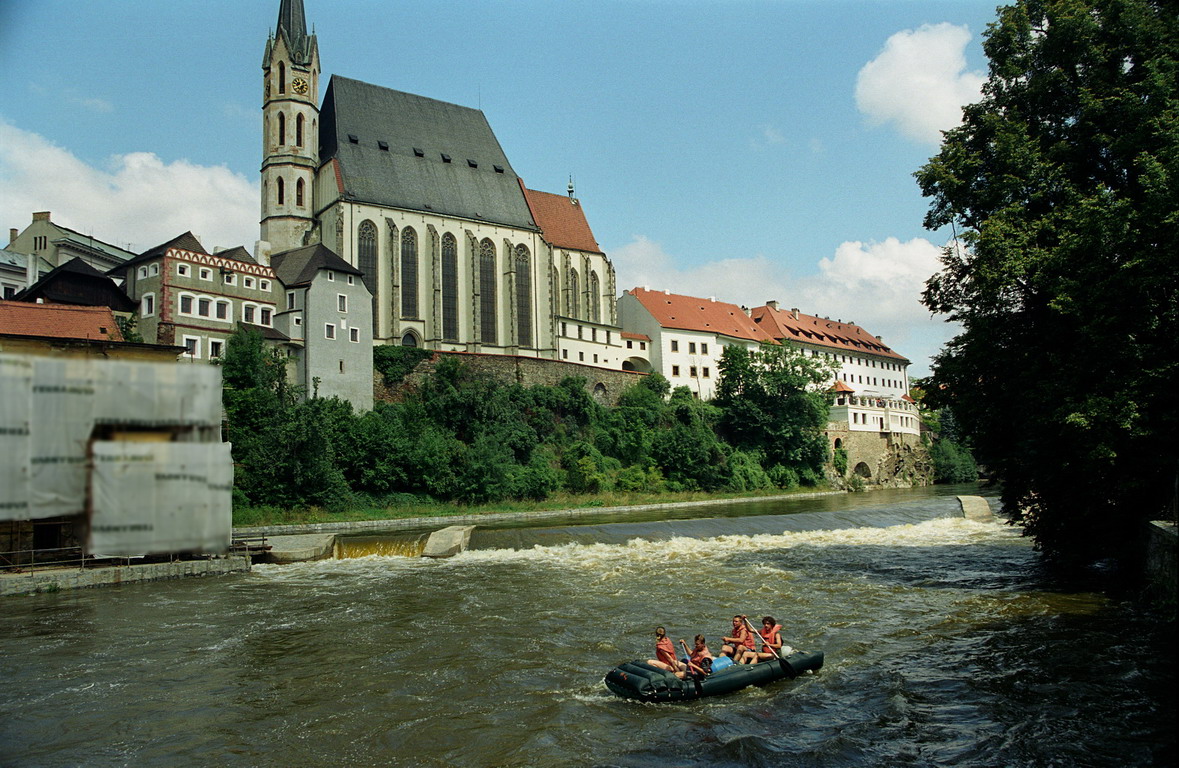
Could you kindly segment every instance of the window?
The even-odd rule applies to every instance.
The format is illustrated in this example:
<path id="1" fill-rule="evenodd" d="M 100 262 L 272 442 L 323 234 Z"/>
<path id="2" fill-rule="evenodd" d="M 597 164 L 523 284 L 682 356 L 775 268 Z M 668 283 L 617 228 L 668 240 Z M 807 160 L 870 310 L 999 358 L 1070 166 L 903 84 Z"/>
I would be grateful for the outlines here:
<path id="1" fill-rule="evenodd" d="M 697 378 L 698 375 L 696 366 L 690 366 L 689 371 L 689 377 L 693 378 Z"/>
<path id="2" fill-rule="evenodd" d="M 192 314 L 193 310 L 193 297 L 190 295 L 180 295 L 180 314 Z"/>
<path id="3" fill-rule="evenodd" d="M 277 180 L 276 190 L 277 198 L 277 204 L 283 206 L 284 202 L 285 183 L 283 178 L 279 177 Z"/>
<path id="4" fill-rule="evenodd" d="M 209 339 L 209 359 L 221 358 L 223 349 L 223 342 L 219 340 L 215 340 Z"/>
<path id="5" fill-rule="evenodd" d="M 628 349 L 633 349 L 633 342 L 630 340 L 626 340 L 626 345 Z"/>
<path id="6" fill-rule="evenodd" d="M 187 264 L 179 263 L 176 268 L 177 275 L 183 277 L 189 276 L 189 267 Z"/>
<path id="7" fill-rule="evenodd" d="M 155 315 L 155 295 L 150 293 L 143 295 L 141 302 L 141 314 L 145 317 Z"/>
<path id="8" fill-rule="evenodd" d="M 680 377 L 680 367 L 677 365 L 672 365 L 672 377 Z"/>
<path id="9" fill-rule="evenodd" d="M 497 319 L 496 312 L 496 257 L 494 244 L 488 238 L 480 242 L 479 265 L 480 309 L 480 339 L 483 343 L 496 344 Z"/>
<path id="10" fill-rule="evenodd" d="M 584 362 L 584 353 L 583 351 L 578 353 L 580 362 Z"/>
<path id="11" fill-rule="evenodd" d="M 285 144 L 285 114 L 282 112 L 278 112 L 278 140 L 277 142 L 280 146 Z"/>
<path id="12" fill-rule="evenodd" d="M 304 193 L 305 185 L 304 180 L 301 178 L 297 180 L 296 187 L 296 206 L 300 207 L 304 206 Z"/>
<path id="13" fill-rule="evenodd" d="M 245 287 L 251 289 L 254 287 L 254 279 L 251 277 L 245 277 L 243 282 Z"/>
<path id="14" fill-rule="evenodd" d="M 236 277 L 235 273 L 231 272 L 225 272 L 223 276 L 224 284 L 229 285 L 235 285 L 236 281 Z"/>
<path id="15" fill-rule="evenodd" d="M 579 282 L 577 273 L 571 270 L 569 276 L 569 285 L 568 312 L 569 316 L 576 318 L 580 318 L 580 309 Z"/>
<path id="16" fill-rule="evenodd" d="M 418 261 L 416 232 L 411 228 L 405 228 L 401 234 L 401 247 L 402 317 L 416 318 L 418 314 Z"/>
<path id="17" fill-rule="evenodd" d="M 349 329 L 350 341 L 355 343 L 359 343 L 360 339 L 360 335 L 359 328 L 353 327 Z"/>
<path id="18" fill-rule="evenodd" d="M 568 350 L 563 348 L 562 353 L 562 359 L 568 359 Z"/>
<path id="19" fill-rule="evenodd" d="M 405 347 L 418 347 L 417 336 L 412 332 L 406 332 L 401 339 L 401 345 Z"/>
<path id="20" fill-rule="evenodd" d="M 532 323 L 531 316 L 532 312 L 531 297 L 532 290 L 531 265 L 529 250 L 525 245 L 521 244 L 515 247 L 517 325 L 517 342 L 519 346 L 526 347 L 532 346 Z"/>
<path id="21" fill-rule="evenodd" d="M 342 359 L 338 361 L 339 371 L 340 375 L 345 373 L 345 363 Z"/>
<path id="22" fill-rule="evenodd" d="M 325 326 L 325 339 L 336 339 L 336 328 L 335 324 L 327 323 Z"/>
<path id="23" fill-rule="evenodd" d="M 568 336 L 567 326 L 567 322 L 562 322 L 561 325 L 561 335 L 564 336 Z"/>
<path id="24" fill-rule="evenodd" d="M 442 240 L 442 257 L 441 261 L 442 279 L 442 328 L 444 340 L 456 341 L 458 337 L 458 283 L 457 242 L 453 235 L 447 233 Z"/>
<path id="25" fill-rule="evenodd" d="M 710 378 L 710 368 L 708 367 L 703 367 L 703 378 Z"/>
<path id="26" fill-rule="evenodd" d="M 352 275 L 348 275 L 347 278 L 347 284 L 351 286 L 352 285 L 354 285 L 354 276 Z"/>
<path id="27" fill-rule="evenodd" d="M 212 281 L 212 273 L 211 269 L 207 268 L 200 268 L 198 272 L 199 279 L 206 281 Z"/>
<path id="28" fill-rule="evenodd" d="M 696 342 L 689 342 L 688 349 L 688 354 L 696 354 Z"/>
<path id="29" fill-rule="evenodd" d="M 303 147 L 304 117 L 301 113 L 296 116 L 296 138 L 295 143 L 297 147 Z M 302 184 L 300 181 L 300 205 L 301 201 Z"/>
<path id="30" fill-rule="evenodd" d="M 347 302 L 348 297 L 344 294 L 337 294 L 337 308 L 338 312 L 343 313 L 347 313 L 348 309 L 347 307 L 348 301 Z"/>
<path id="31" fill-rule="evenodd" d="M 202 317 L 210 317 L 212 305 L 212 300 L 208 298 L 199 298 L 197 302 L 197 314 Z"/>
<path id="32" fill-rule="evenodd" d="M 228 320 L 230 316 L 230 305 L 228 301 L 218 301 L 215 308 L 215 315 L 217 319 L 224 320 Z"/>
<path id="33" fill-rule="evenodd" d="M 579 325 L 577 327 L 577 335 L 578 339 L 583 339 L 583 327 Z"/>
<path id="34" fill-rule="evenodd" d="M 186 350 L 184 354 L 193 358 L 200 358 L 200 337 L 190 336 L 183 336 L 183 345 Z"/>
<path id="35" fill-rule="evenodd" d="M 645 351 L 646 347 L 646 343 L 642 341 L 640 341 L 640 351 Z"/>
<path id="36" fill-rule="evenodd" d="M 296 326 L 301 326 L 302 324 L 302 317 L 298 315 L 296 315 L 293 319 L 293 324 Z"/>
<path id="37" fill-rule="evenodd" d="M 587 306 L 589 318 L 592 322 L 600 322 L 600 286 L 599 279 L 596 272 L 591 272 L 589 278 L 589 295 L 587 299 Z"/>
<path id="38" fill-rule="evenodd" d="M 335 279 L 335 274 L 333 271 L 329 270 L 327 272 L 327 277 L 329 281 L 334 281 Z"/>
<path id="39" fill-rule="evenodd" d="M 141 266 L 138 271 L 138 278 L 147 278 L 147 266 Z"/>
<path id="40" fill-rule="evenodd" d="M 591 328 L 591 341 L 596 342 L 597 342 L 597 328 Z"/>
<path id="41" fill-rule="evenodd" d="M 280 61 L 279 64 L 278 93 L 281 94 L 285 94 L 286 90 L 286 76 L 285 63 Z"/>
<path id="42" fill-rule="evenodd" d="M 671 340 L 670 345 L 670 351 L 674 352 L 678 352 L 679 349 L 677 340 Z"/>
<path id="43" fill-rule="evenodd" d="M 598 354 L 594 354 L 593 357 L 593 361 L 594 363 L 598 363 L 599 359 L 599 355 Z"/>
<path id="44" fill-rule="evenodd" d="M 287 310 L 291 310 L 295 309 L 296 303 L 296 294 L 292 291 L 288 291 L 286 295 L 286 306 Z"/>
<path id="45" fill-rule="evenodd" d="M 247 323 L 254 324 L 256 315 L 256 306 L 246 304 L 248 305 L 243 305 L 243 321 Z"/>
<path id="46" fill-rule="evenodd" d="M 261 280 L 259 284 L 259 290 L 269 292 L 271 288 L 271 284 L 269 280 Z"/>
<path id="47" fill-rule="evenodd" d="M 260 308 L 260 320 L 262 325 L 270 327 L 272 323 L 272 310 L 267 307 Z"/>
<path id="48" fill-rule="evenodd" d="M 706 343 L 702 343 L 701 346 L 701 354 L 703 355 L 707 355 L 708 353 L 708 346 Z"/>

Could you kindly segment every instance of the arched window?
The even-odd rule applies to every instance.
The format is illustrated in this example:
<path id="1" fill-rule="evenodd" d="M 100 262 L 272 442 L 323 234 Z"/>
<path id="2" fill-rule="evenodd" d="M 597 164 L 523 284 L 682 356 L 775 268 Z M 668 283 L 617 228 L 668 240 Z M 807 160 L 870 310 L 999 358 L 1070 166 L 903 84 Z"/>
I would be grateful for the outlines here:
<path id="1" fill-rule="evenodd" d="M 479 264 L 480 294 L 480 333 L 482 342 L 488 344 L 496 344 L 496 264 L 494 244 L 487 238 L 480 243 Z"/>
<path id="2" fill-rule="evenodd" d="M 285 63 L 280 61 L 279 66 L 278 93 L 285 94 L 286 90 L 285 86 L 286 80 L 286 76 Z"/>
<path id="3" fill-rule="evenodd" d="M 458 341 L 458 281 L 457 242 L 453 235 L 448 233 L 443 236 L 442 243 L 442 309 L 443 339 L 451 341 Z"/>
<path id="4" fill-rule="evenodd" d="M 285 195 L 285 185 L 283 177 L 279 177 L 277 180 L 276 190 L 277 188 L 277 205 L 284 205 Z"/>
<path id="5" fill-rule="evenodd" d="M 591 271 L 589 279 L 589 294 L 588 301 L 589 319 L 593 322 L 600 322 L 600 299 L 599 295 L 600 289 L 599 279 L 595 271 Z"/>
<path id="6" fill-rule="evenodd" d="M 304 206 L 304 191 L 305 187 L 304 180 L 300 178 L 297 180 L 296 191 L 296 205 L 300 207 Z"/>
<path id="7" fill-rule="evenodd" d="M 406 347 L 417 347 L 418 343 L 416 335 L 411 331 L 404 333 L 401 339 L 401 346 Z"/>
<path id="8" fill-rule="evenodd" d="M 568 315 L 574 318 L 580 318 L 580 306 L 579 285 L 578 276 L 576 271 L 570 270 L 569 282 Z"/>
<path id="9" fill-rule="evenodd" d="M 285 113 L 279 112 L 278 115 L 278 145 L 285 145 Z"/>
<path id="10" fill-rule="evenodd" d="M 418 260 L 416 232 L 411 228 L 404 228 L 401 237 L 401 315 L 406 318 L 418 318 L 418 296 L 419 292 L 418 281 Z"/>
<path id="11" fill-rule="evenodd" d="M 295 143 L 297 147 L 303 147 L 304 123 L 304 114 L 298 114 L 296 118 L 296 139 Z"/>
<path id="12" fill-rule="evenodd" d="M 532 347 L 532 338 L 531 309 L 532 276 L 530 255 L 528 249 L 524 244 L 516 245 L 515 255 L 517 327 L 517 344 L 522 347 Z"/>
<path id="13" fill-rule="evenodd" d="M 378 231 L 376 225 L 370 220 L 363 220 L 357 229 L 357 265 L 362 273 L 362 281 L 375 298 L 377 291 L 378 247 Z"/>

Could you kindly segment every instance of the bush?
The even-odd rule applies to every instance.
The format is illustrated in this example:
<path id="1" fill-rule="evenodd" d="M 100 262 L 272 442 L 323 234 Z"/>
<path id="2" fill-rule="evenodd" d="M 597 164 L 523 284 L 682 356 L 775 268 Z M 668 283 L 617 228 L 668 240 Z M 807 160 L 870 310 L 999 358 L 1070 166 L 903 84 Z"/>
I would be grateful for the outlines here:
<path id="1" fill-rule="evenodd" d="M 799 483 L 798 473 L 794 469 L 778 464 L 770 468 L 767 473 L 769 480 L 776 486 L 783 489 L 790 490 L 798 487 Z"/>
<path id="2" fill-rule="evenodd" d="M 416 347 L 410 347 L 390 345 L 383 345 L 374 348 L 373 353 L 374 368 L 381 374 L 387 386 L 395 386 L 401 383 L 405 377 L 415 369 L 420 362 L 430 357 L 433 353 L 428 350 Z"/>

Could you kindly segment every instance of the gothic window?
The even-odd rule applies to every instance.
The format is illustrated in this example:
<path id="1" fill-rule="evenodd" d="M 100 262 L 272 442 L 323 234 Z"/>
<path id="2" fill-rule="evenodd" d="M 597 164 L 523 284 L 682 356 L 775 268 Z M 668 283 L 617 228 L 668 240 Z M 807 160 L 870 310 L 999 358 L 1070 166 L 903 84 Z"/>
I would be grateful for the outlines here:
<path id="1" fill-rule="evenodd" d="M 411 331 L 404 334 L 401 340 L 401 346 L 406 347 L 418 347 L 417 336 Z"/>
<path id="2" fill-rule="evenodd" d="M 481 342 L 489 344 L 496 344 L 496 265 L 494 244 L 489 239 L 485 239 L 480 243 L 479 264 L 480 296 L 480 328 Z"/>
<path id="3" fill-rule="evenodd" d="M 277 188 L 277 205 L 284 205 L 285 191 L 284 178 L 280 177 L 277 180 L 276 190 Z"/>
<path id="4" fill-rule="evenodd" d="M 450 341 L 458 341 L 458 275 L 457 242 L 453 235 L 447 233 L 442 240 L 442 309 L 443 339 Z"/>
<path id="5" fill-rule="evenodd" d="M 278 117 L 278 145 L 285 145 L 285 113 L 279 112 Z"/>
<path id="6" fill-rule="evenodd" d="M 302 114 L 298 114 L 296 118 L 296 138 L 295 143 L 297 147 L 303 147 L 304 117 Z"/>
<path id="7" fill-rule="evenodd" d="M 279 63 L 278 93 L 285 94 L 286 90 L 285 86 L 286 82 L 286 73 L 284 61 Z"/>
<path id="8" fill-rule="evenodd" d="M 569 316 L 576 318 L 580 317 L 580 302 L 578 278 L 576 271 L 571 270 L 569 278 L 569 288 L 568 311 Z"/>
<path id="9" fill-rule="evenodd" d="M 296 205 L 300 207 L 304 206 L 304 193 L 305 185 L 303 179 L 298 179 L 296 187 Z"/>
<path id="10" fill-rule="evenodd" d="M 365 219 L 359 226 L 357 233 L 357 265 L 362 273 L 362 281 L 374 297 L 376 296 L 378 260 L 378 247 L 377 243 L 378 233 L 376 225 L 370 220 Z"/>
<path id="11" fill-rule="evenodd" d="M 599 278 L 595 272 L 591 271 L 589 278 L 589 294 L 588 301 L 589 319 L 594 322 L 601 322 L 599 294 L 600 290 Z"/>
<path id="12" fill-rule="evenodd" d="M 416 232 L 411 228 L 406 228 L 402 231 L 401 240 L 401 313 L 403 317 L 415 319 L 418 315 L 418 261 Z"/>
<path id="13" fill-rule="evenodd" d="M 524 347 L 532 347 L 531 303 L 532 281 L 531 262 L 528 249 L 524 244 L 516 245 L 515 254 L 517 326 L 518 345 Z"/>

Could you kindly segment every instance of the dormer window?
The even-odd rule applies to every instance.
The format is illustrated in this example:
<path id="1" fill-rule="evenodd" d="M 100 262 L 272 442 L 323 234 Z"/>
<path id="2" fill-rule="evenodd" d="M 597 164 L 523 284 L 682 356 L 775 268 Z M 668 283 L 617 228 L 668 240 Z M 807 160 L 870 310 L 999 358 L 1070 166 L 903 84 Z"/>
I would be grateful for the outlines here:
<path id="1" fill-rule="evenodd" d="M 354 134 L 348 134 L 348 139 L 350 143 L 355 144 L 359 144 L 359 139 L 358 135 Z"/>
<path id="2" fill-rule="evenodd" d="M 441 154 L 441 158 L 444 163 L 451 163 L 452 158 L 448 154 L 442 153 Z"/>
<path id="3" fill-rule="evenodd" d="M 424 150 L 415 147 L 413 150 L 414 156 L 420 158 L 424 157 Z"/>
<path id="4" fill-rule="evenodd" d="M 470 168 L 478 168 L 478 164 L 477 162 L 470 159 L 469 160 L 468 158 L 467 163 Z"/>
<path id="5" fill-rule="evenodd" d="M 384 141 L 378 141 L 378 145 L 379 149 L 386 152 L 389 150 L 389 146 L 388 142 Z"/>

